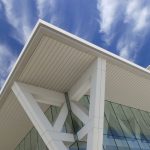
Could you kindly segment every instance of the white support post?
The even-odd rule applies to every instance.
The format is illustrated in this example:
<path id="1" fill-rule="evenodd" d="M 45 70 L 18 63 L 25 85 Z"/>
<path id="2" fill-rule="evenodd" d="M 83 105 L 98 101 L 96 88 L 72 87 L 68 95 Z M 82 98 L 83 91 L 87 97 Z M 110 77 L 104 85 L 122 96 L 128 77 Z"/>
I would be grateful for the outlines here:
<path id="1" fill-rule="evenodd" d="M 105 91 L 105 82 L 106 64 L 106 60 L 105 60 L 101 58 L 97 58 L 93 67 L 93 72 L 91 80 L 90 97 L 90 105 L 89 114 L 90 126 L 88 130 L 87 146 L 87 150 L 102 150 L 103 144 L 103 132 L 104 114 L 104 109 Z"/>
<path id="2" fill-rule="evenodd" d="M 81 140 L 87 135 L 87 150 L 102 150 L 103 148 L 103 134 L 104 114 L 105 86 L 106 63 L 106 60 L 101 58 L 97 58 L 91 65 L 83 74 L 81 77 L 76 83 L 70 90 L 69 93 L 71 101 L 71 107 L 74 114 L 83 122 L 84 126 L 83 128 L 78 131 L 77 136 L 78 134 L 78 139 Z M 89 116 L 81 105 L 78 105 L 78 102 L 82 96 L 84 96 L 89 89 L 90 89 L 90 101 Z M 77 102 L 72 102 L 75 101 Z"/>
<path id="3" fill-rule="evenodd" d="M 61 133 L 60 130 L 61 130 L 65 120 L 68 112 L 66 108 L 66 104 L 64 104 L 60 112 L 59 116 L 56 121 L 53 128 L 53 126 L 52 126 L 39 106 L 36 100 L 32 95 L 29 90 L 29 89 L 26 88 L 25 84 L 15 82 L 13 86 L 12 85 L 12 89 L 21 105 L 31 121 L 45 143 L 49 150 L 67 150 L 67 148 L 64 144 L 63 141 L 74 142 L 74 138 L 72 134 L 65 133 Z M 55 95 L 57 95 L 56 98 L 60 98 L 62 96 L 58 96 L 58 94 L 52 92 L 51 94 L 54 96 Z M 54 130 L 57 126 L 59 129 L 59 131 Z M 46 90 L 42 91 L 44 90 L 42 89 L 43 90 L 38 92 L 45 92 Z M 36 91 L 35 89 L 37 88 L 34 88 L 35 92 Z M 36 89 L 39 90 L 39 88 Z M 32 86 L 27 86 L 30 87 Z"/>

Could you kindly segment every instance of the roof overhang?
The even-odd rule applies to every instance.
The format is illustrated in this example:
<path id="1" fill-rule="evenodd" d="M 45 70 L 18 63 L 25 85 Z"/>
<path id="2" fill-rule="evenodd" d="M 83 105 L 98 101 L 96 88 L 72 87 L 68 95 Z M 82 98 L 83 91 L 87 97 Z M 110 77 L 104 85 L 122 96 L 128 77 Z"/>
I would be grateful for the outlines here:
<path id="1" fill-rule="evenodd" d="M 27 132 L 32 126 L 26 115 L 17 100 L 11 89 L 14 81 L 17 81 L 29 84 L 48 89 L 60 92 L 66 92 L 73 86 L 83 73 L 97 57 L 102 57 L 107 60 L 106 77 L 106 99 L 119 103 L 142 109 L 148 111 L 150 108 L 150 103 L 149 99 L 150 95 L 149 88 L 150 90 L 150 71 L 111 53 L 103 49 L 77 37 L 67 32 L 41 20 L 40 20 L 35 27 L 29 39 L 23 49 L 14 67 L 1 91 L 0 100 L 0 149 L 10 150 L 14 148 L 19 141 Z M 43 110 L 45 110 L 46 106 L 43 106 Z"/>

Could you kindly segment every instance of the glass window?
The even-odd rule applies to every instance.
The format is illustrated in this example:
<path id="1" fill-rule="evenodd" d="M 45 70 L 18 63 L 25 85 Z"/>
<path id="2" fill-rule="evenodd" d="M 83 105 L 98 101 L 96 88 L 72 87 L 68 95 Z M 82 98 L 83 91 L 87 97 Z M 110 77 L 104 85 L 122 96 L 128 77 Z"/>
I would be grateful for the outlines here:
<path id="1" fill-rule="evenodd" d="M 20 150 L 25 150 L 25 146 L 24 139 L 20 144 Z"/>
<path id="2" fill-rule="evenodd" d="M 130 126 L 131 127 L 133 132 L 134 132 L 136 138 L 139 139 L 140 139 L 140 136 L 141 130 L 138 124 L 136 119 L 133 114 L 131 110 L 131 108 L 124 106 L 122 106 L 124 112 L 129 122 Z"/>
<path id="3" fill-rule="evenodd" d="M 31 149 L 34 150 L 38 150 L 38 136 L 37 132 L 35 128 L 34 127 L 31 131 Z"/>
<path id="4" fill-rule="evenodd" d="M 117 147 L 114 139 L 112 135 L 111 130 L 106 119 L 106 117 L 105 115 L 104 122 L 104 131 L 103 144 L 103 148 L 106 150 L 117 150 Z"/>
<path id="5" fill-rule="evenodd" d="M 123 109 L 125 113 L 127 118 L 128 118 L 129 122 L 130 125 L 135 135 L 135 140 L 136 140 L 138 144 L 141 149 L 145 149 L 149 148 L 149 146 L 147 142 L 146 142 L 147 140 L 143 132 L 143 128 L 142 130 L 140 125 L 139 127 L 140 119 L 142 119 L 139 113 L 135 115 L 135 113 L 138 111 L 135 111 L 135 109 L 125 106 L 122 106 Z M 134 145 L 132 143 L 133 141 L 127 143 L 131 144 L 130 145 L 130 146 Z M 138 116 L 139 114 L 139 118 L 137 118 Z"/>
<path id="6" fill-rule="evenodd" d="M 140 111 L 142 116 L 148 127 L 150 127 L 150 118 L 149 113 L 144 111 Z"/>
<path id="7" fill-rule="evenodd" d="M 78 146 L 77 143 L 73 143 L 70 147 L 69 150 L 78 150 Z"/>
<path id="8" fill-rule="evenodd" d="M 66 120 L 65 125 L 67 132 L 68 133 L 73 133 L 72 121 L 71 120 L 70 115 L 68 115 Z"/>
<path id="9" fill-rule="evenodd" d="M 70 147 L 69 150 L 86 150 L 86 142 L 77 142 L 73 143 Z"/>
<path id="10" fill-rule="evenodd" d="M 25 138 L 25 150 L 31 150 L 31 142 L 30 139 L 31 141 L 30 136 L 30 131 Z"/>
<path id="11" fill-rule="evenodd" d="M 89 96 L 87 96 L 89 95 L 82 97 L 79 102 L 82 106 L 84 106 L 88 111 L 89 109 Z"/>
<path id="12" fill-rule="evenodd" d="M 124 137 L 124 135 L 121 128 L 116 116 L 112 107 L 111 103 L 107 101 L 105 103 L 105 112 L 106 118 L 111 129 L 112 135 L 115 137 Z"/>
<path id="13" fill-rule="evenodd" d="M 45 114 L 47 117 L 50 123 L 54 122 L 53 121 L 52 110 L 51 111 L 52 106 L 50 106 L 46 112 Z"/>
<path id="14" fill-rule="evenodd" d="M 103 147 L 103 150 L 149 150 L 150 148 L 150 113 L 144 111 L 129 107 L 114 103 L 113 102 L 105 101 L 104 125 Z M 48 150 L 45 144 L 35 128 L 33 128 L 25 137 L 17 147 L 15 150 Z M 76 132 L 82 128 L 83 126 L 82 122 L 74 115 L 72 115 L 73 121 L 73 125 L 72 127 L 72 122 L 70 114 L 68 114 L 68 115 L 63 128 L 63 132 L 73 133 L 73 127 L 75 127 L 75 132 Z M 50 106 L 48 110 L 46 111 L 46 115 L 49 121 L 50 121 L 53 125 L 60 111 L 60 108 L 54 106 Z M 80 141 L 74 143 L 68 148 L 71 150 L 86 150 L 86 142 Z M 81 105 L 82 105 L 87 109 L 89 109 L 89 96 L 84 96 L 80 101 Z"/>
<path id="15" fill-rule="evenodd" d="M 147 124 L 143 118 L 141 114 L 140 110 L 139 110 L 132 108 L 132 111 L 141 129 L 141 133 L 139 134 L 141 134 L 141 138 L 146 141 L 150 141 L 150 136 L 149 138 L 150 134 L 149 126 L 147 126 Z"/>
<path id="16" fill-rule="evenodd" d="M 112 104 L 113 108 L 117 117 L 121 127 L 124 133 L 125 137 L 132 138 L 134 138 L 134 135 L 131 128 L 130 129 L 130 125 L 122 109 L 121 105 L 113 103 Z"/>
<path id="17" fill-rule="evenodd" d="M 53 106 L 51 109 L 52 115 L 52 120 L 53 120 L 52 124 L 54 124 L 56 120 L 60 110 L 58 107 Z"/>
<path id="18" fill-rule="evenodd" d="M 19 146 L 21 145 L 18 145 L 15 150 L 20 150 Z"/>
<path id="19" fill-rule="evenodd" d="M 103 140 L 103 145 L 105 150 L 118 150 L 117 146 L 116 145 L 115 141 L 112 135 L 104 135 Z"/>
<path id="20" fill-rule="evenodd" d="M 45 144 L 39 134 L 38 137 L 38 146 L 39 150 L 47 150 L 46 147 L 46 145 Z"/>

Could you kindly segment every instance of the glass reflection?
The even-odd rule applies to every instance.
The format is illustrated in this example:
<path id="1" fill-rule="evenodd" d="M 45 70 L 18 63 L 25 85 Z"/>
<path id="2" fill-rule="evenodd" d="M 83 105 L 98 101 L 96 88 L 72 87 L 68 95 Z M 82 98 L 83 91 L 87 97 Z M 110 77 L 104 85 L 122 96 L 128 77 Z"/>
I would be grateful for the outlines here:
<path id="1" fill-rule="evenodd" d="M 144 111 L 129 107 L 114 103 L 109 101 L 105 101 L 104 123 L 103 149 L 104 150 L 149 150 L 150 148 L 150 113 Z M 16 150 L 48 150 L 45 144 L 42 139 L 37 132 L 35 128 L 33 128 L 25 137 L 16 148 Z M 51 105 L 47 111 L 46 110 L 46 115 L 49 121 L 50 121 L 53 125 L 59 113 L 60 109 L 60 108 L 52 106 Z M 73 133 L 73 128 L 71 119 L 69 113 L 68 115 L 64 125 L 62 132 Z M 69 146 L 69 150 L 86 150 L 86 142 L 80 141 L 74 143 Z M 82 122 L 74 115 L 73 116 L 73 121 L 75 129 L 76 132 L 82 128 L 83 126 Z M 88 110 L 89 110 L 89 96 L 84 96 L 80 101 L 79 103 L 83 106 Z"/>
<path id="2" fill-rule="evenodd" d="M 119 150 L 146 150 L 150 149 L 150 116 L 148 112 L 146 112 L 133 108 L 114 103 L 107 101 L 105 103 L 105 117 L 106 119 L 104 120 L 104 135 L 105 133 L 104 140 L 104 148 L 105 150 L 109 150 L 110 149 L 109 146 L 112 140 L 110 141 L 108 141 L 108 137 L 114 138 L 113 145 L 115 144 Z M 105 123 L 106 121 L 109 123 Z M 113 147 L 114 149 L 114 146 L 110 146 Z M 112 135 L 112 136 L 109 135 L 113 134 Z M 106 138 L 107 136 L 107 140 Z"/>

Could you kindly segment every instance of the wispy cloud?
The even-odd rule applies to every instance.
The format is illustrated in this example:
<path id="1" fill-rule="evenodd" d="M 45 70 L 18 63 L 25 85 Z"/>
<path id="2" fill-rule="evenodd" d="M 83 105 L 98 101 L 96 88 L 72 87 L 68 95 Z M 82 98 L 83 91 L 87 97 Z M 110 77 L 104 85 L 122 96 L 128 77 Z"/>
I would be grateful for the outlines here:
<path id="1" fill-rule="evenodd" d="M 118 51 L 120 56 L 127 59 L 131 61 L 133 61 L 137 58 L 136 57 L 138 50 L 138 46 L 137 46 L 139 41 L 137 41 L 139 40 L 134 38 L 136 37 L 129 37 L 130 35 L 128 33 L 127 31 L 127 33 L 120 37 L 119 41 L 118 39 L 117 47 L 117 51 Z"/>
<path id="2" fill-rule="evenodd" d="M 7 46 L 0 43 L 0 88 L 1 88 L 7 77 L 9 73 L 13 66 L 16 59 L 16 57 L 12 54 L 10 50 Z"/>
<path id="3" fill-rule="evenodd" d="M 131 0 L 133 1 L 129 1 L 127 4 L 127 8 L 125 14 L 125 22 L 129 23 L 133 25 L 132 27 L 134 27 L 133 31 L 137 32 L 142 30 L 148 26 L 149 22 L 148 20 L 150 15 L 148 11 L 149 7 L 150 6 L 146 6 L 142 4 L 142 1 L 138 0 Z"/>
<path id="4" fill-rule="evenodd" d="M 36 1 L 36 5 L 38 12 L 38 18 L 44 19 L 44 20 L 48 21 L 48 22 L 53 24 L 55 25 L 59 25 L 60 19 L 61 19 L 59 15 L 59 18 L 57 15 L 59 14 L 57 13 L 59 8 L 57 4 L 57 9 L 56 6 L 56 0 L 47 0 L 49 1 L 45 0 L 38 0 Z"/>
<path id="5" fill-rule="evenodd" d="M 13 39 L 17 40 L 20 44 L 24 45 L 27 40 L 28 39 L 33 27 L 38 19 L 39 18 L 45 19 L 46 21 L 45 16 L 46 18 L 48 14 L 50 17 L 51 15 L 50 20 L 51 21 L 47 20 L 48 21 L 52 23 L 56 22 L 57 18 L 56 15 L 51 13 L 53 10 L 55 5 L 55 1 L 53 0 L 48 0 L 50 1 L 44 0 L 36 0 L 38 1 L 30 0 L 23 0 L 19 1 L 13 0 L 0 0 L 0 4 L 3 4 L 2 5 L 4 10 L 3 11 L 5 17 L 6 15 L 6 18 L 4 18 L 11 28 L 11 31 L 7 37 L 9 38 L 10 37 Z M 10 46 L 2 44 L 1 39 L 0 41 L 0 89 L 3 84 L 9 73 L 16 59 L 16 57 L 11 53 Z M 0 5 L 0 9 L 2 9 L 1 5 Z M 10 42 L 4 42 L 8 44 Z M 34 19 L 35 21 L 35 22 L 33 21 Z"/>
<path id="6" fill-rule="evenodd" d="M 100 18 L 99 17 L 100 32 L 105 34 L 104 39 L 106 43 L 107 41 L 107 44 L 110 44 L 111 41 L 114 35 L 115 34 L 111 31 L 115 28 L 115 24 L 117 23 L 119 17 L 119 13 L 117 11 L 119 8 L 121 4 L 121 1 L 119 0 L 98 0 L 97 4 L 97 8 L 99 12 Z"/>
<path id="7" fill-rule="evenodd" d="M 47 16 L 46 15 L 49 13 L 50 14 L 54 8 L 55 6 L 55 0 L 48 0 L 50 1 L 44 0 L 38 0 L 36 1 L 38 12 L 38 13 L 39 18 L 43 18 Z"/>
<path id="8" fill-rule="evenodd" d="M 118 0 L 100 0 L 102 1 L 98 1 L 97 7 L 100 13 L 100 30 L 101 32 L 105 32 L 105 34 L 110 34 L 112 24 L 113 24 L 115 18 L 116 12 L 119 2 Z"/>
<path id="9" fill-rule="evenodd" d="M 98 5 L 98 9 L 100 16 L 100 22 L 99 20 L 100 28 L 100 32 L 102 32 L 106 35 L 105 37 L 105 41 L 108 45 L 112 42 L 113 38 L 113 36 L 117 30 L 118 27 L 117 24 L 118 21 L 122 20 L 122 24 L 124 24 L 124 28 L 118 40 L 117 48 L 117 52 L 118 50 L 120 56 L 135 62 L 136 56 L 139 51 L 147 33 L 148 33 L 150 22 L 150 14 L 148 10 L 150 9 L 150 5 L 149 4 L 145 5 L 144 1 L 138 0 L 129 0 L 125 2 L 124 1 L 116 0 L 98 0 L 97 7 Z M 123 15 L 119 15 L 117 14 L 122 14 Z M 140 40 L 140 45 L 139 43 Z"/>
<path id="10" fill-rule="evenodd" d="M 28 13 L 28 6 L 26 2 L 25 1 L 19 2 L 21 1 L 9 0 L 1 0 L 4 5 L 5 9 L 5 14 L 7 18 L 7 20 L 9 23 L 9 24 L 13 26 L 15 30 L 12 36 L 17 39 L 20 43 L 24 44 L 28 37 L 31 32 L 32 28 L 31 24 L 30 23 L 30 15 Z"/>
<path id="11" fill-rule="evenodd" d="M 145 37 L 148 32 L 150 23 L 149 18 L 150 20 L 150 14 L 148 11 L 148 10 L 150 7 L 149 5 L 146 5 L 146 6 L 142 4 L 142 1 L 138 0 L 131 0 L 133 1 L 128 1 L 126 8 L 124 22 L 126 24 L 126 28 L 125 31 L 122 35 L 122 36 L 118 42 L 117 48 L 119 52 L 120 56 L 121 56 L 132 61 L 136 61 L 136 57 L 145 39 Z M 126 55 L 123 54 L 126 52 Z"/>

